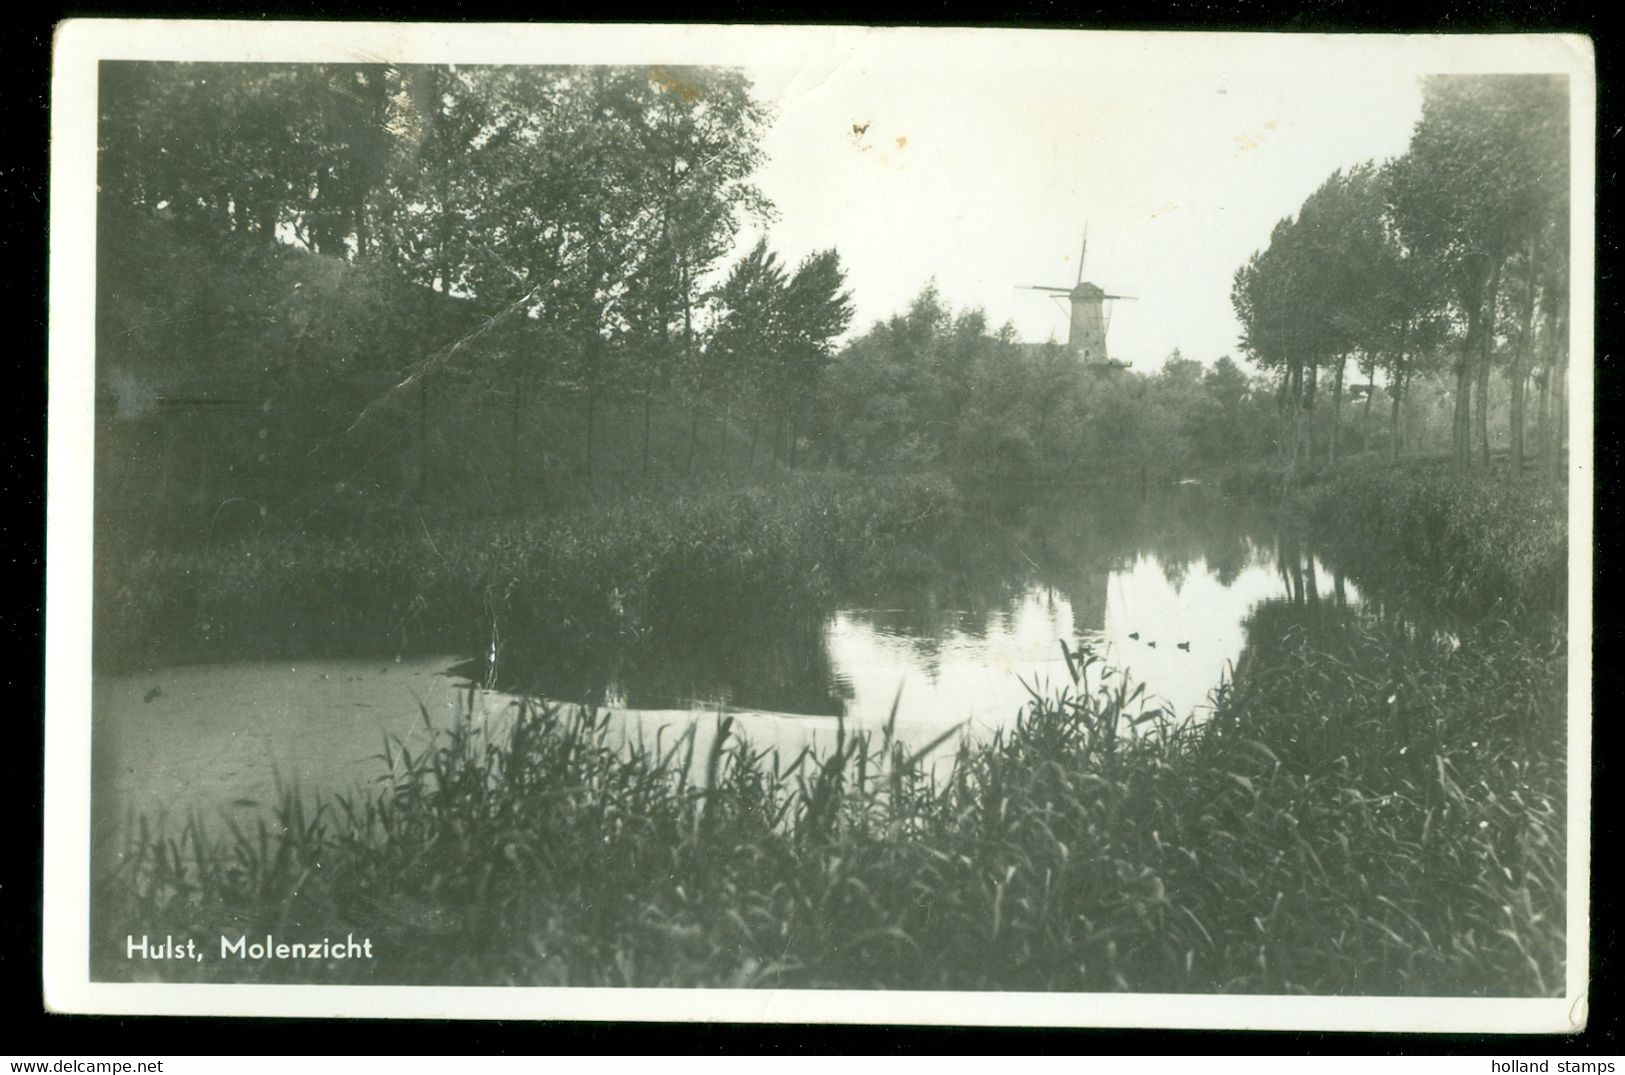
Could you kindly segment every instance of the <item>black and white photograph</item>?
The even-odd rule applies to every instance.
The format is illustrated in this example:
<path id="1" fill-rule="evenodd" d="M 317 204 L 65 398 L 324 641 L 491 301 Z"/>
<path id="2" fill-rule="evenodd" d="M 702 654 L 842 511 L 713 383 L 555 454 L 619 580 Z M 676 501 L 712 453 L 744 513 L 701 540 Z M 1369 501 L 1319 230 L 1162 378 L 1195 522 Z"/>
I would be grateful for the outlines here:
<path id="1" fill-rule="evenodd" d="M 45 929 L 46 1001 L 57 1011 L 1491 1031 L 1578 1030 L 1586 1021 L 1589 868 L 1594 67 L 1586 39 L 761 26 L 468 26 L 79 20 L 59 33 L 53 96 Z"/>

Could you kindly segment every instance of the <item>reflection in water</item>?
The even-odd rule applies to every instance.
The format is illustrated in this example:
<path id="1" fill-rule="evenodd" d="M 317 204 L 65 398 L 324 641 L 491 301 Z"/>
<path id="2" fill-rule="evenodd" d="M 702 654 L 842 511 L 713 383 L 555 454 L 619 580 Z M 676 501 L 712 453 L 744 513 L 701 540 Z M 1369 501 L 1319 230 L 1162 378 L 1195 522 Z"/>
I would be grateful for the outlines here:
<path id="1" fill-rule="evenodd" d="M 833 741 L 839 719 L 853 726 L 883 726 L 895 702 L 898 739 L 921 747 L 958 724 L 980 733 L 1012 722 L 1034 688 L 1063 685 L 1067 676 L 1058 641 L 1088 641 L 1177 714 L 1198 713 L 1232 665 L 1285 653 L 1296 632 L 1344 624 L 1355 614 L 1392 615 L 1380 602 L 1362 610 L 1361 594 L 1266 516 L 1194 490 L 1152 498 L 1091 496 L 1004 511 L 982 508 L 944 536 L 932 560 L 841 599 L 821 614 L 771 617 L 742 608 L 736 621 L 650 642 L 633 653 L 504 653 L 497 688 L 479 701 L 482 720 L 502 713 L 512 692 L 609 705 L 626 733 L 654 736 L 726 709 L 756 746 L 795 750 Z M 341 790 L 375 773 L 384 735 L 400 736 L 418 751 L 425 743 L 419 707 L 434 725 L 458 719 L 460 683 L 485 678 L 479 665 L 429 657 L 381 665 L 377 661 L 248 662 L 164 669 L 132 676 L 98 676 L 95 686 L 96 760 L 112 804 L 261 803 L 274 799 L 274 773 L 313 789 Z"/>
<path id="2" fill-rule="evenodd" d="M 838 607 L 820 616 L 740 630 L 726 623 L 612 658 L 534 654 L 506 659 L 502 688 L 633 709 L 761 712 L 806 717 L 842 717 L 858 725 L 881 725 L 896 703 L 900 722 L 935 731 L 964 721 L 984 729 L 1009 724 L 1028 699 L 1028 686 L 1059 685 L 1066 675 L 1059 640 L 1087 641 L 1146 684 L 1149 695 L 1181 715 L 1200 711 L 1248 644 L 1247 616 L 1261 604 L 1284 596 L 1291 608 L 1319 605 L 1323 591 L 1344 608 L 1359 600 L 1352 587 L 1278 529 L 1268 516 L 1196 488 L 1152 496 L 1081 496 L 1006 509 L 982 504 L 945 537 L 933 559 L 863 591 L 840 595 Z"/>

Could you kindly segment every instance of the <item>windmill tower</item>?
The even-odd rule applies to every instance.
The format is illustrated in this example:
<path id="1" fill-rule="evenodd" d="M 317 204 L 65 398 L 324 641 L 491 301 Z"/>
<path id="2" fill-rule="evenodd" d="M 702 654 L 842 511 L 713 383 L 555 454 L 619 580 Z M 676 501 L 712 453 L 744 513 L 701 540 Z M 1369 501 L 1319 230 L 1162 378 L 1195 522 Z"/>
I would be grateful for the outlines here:
<path id="1" fill-rule="evenodd" d="M 1080 253 L 1077 282 L 1070 288 L 1026 284 L 1023 289 L 1045 292 L 1059 302 L 1064 295 L 1069 300 L 1070 314 L 1067 347 L 1084 366 L 1122 365 L 1111 361 L 1107 349 L 1106 335 L 1110 319 L 1109 303 L 1116 301 L 1134 301 L 1135 297 L 1108 293 L 1102 287 L 1082 279 L 1087 248 L 1087 230 L 1086 226 Z"/>

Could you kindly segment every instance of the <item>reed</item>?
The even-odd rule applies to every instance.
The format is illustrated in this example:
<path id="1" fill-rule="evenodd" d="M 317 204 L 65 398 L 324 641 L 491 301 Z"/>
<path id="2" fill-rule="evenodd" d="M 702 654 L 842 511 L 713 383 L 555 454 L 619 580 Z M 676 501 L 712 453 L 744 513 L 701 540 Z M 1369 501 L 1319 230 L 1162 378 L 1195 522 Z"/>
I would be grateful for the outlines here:
<path id="1" fill-rule="evenodd" d="M 1334 553 L 1356 573 L 1397 575 L 1392 587 L 1420 592 L 1436 603 L 1474 616 L 1538 620 L 1550 615 L 1562 615 L 1567 606 L 1568 533 L 1565 491 L 1532 477 L 1509 481 L 1503 474 L 1463 473 L 1443 468 L 1415 468 L 1398 471 L 1372 467 L 1349 469 L 1303 489 L 1296 506 L 1316 530 L 1334 541 Z"/>
<path id="2" fill-rule="evenodd" d="M 1510 478 L 1504 471 L 1462 473 L 1442 461 L 1418 461 L 1396 468 L 1369 456 L 1299 474 L 1290 488 L 1278 463 L 1232 465 L 1219 481 L 1229 495 L 1277 504 L 1308 527 L 1325 549 L 1353 578 L 1374 581 L 1384 592 L 1408 594 L 1430 609 L 1477 621 L 1489 617 L 1520 621 L 1543 630 L 1566 610 L 1568 547 L 1566 490 L 1533 475 Z"/>
<path id="3" fill-rule="evenodd" d="M 636 646 L 661 629 L 755 630 L 761 617 L 783 619 L 819 605 L 835 588 L 855 586 L 917 559 L 955 507 L 958 495 L 948 481 L 926 477 L 868 478 L 802 474 L 767 486 L 730 487 L 693 495 L 643 496 L 544 520 L 485 519 L 430 527 L 413 515 L 341 535 L 271 535 L 212 547 L 136 549 L 109 538 L 99 549 L 94 600 L 97 666 L 107 668 L 239 657 L 397 654 L 416 652 L 486 653 L 494 641 L 568 655 Z"/>
<path id="4" fill-rule="evenodd" d="M 461 984 L 880 988 L 1433 995 L 1561 995 L 1564 982 L 1563 647 L 1500 627 L 1447 640 L 1350 618 L 1339 631 L 1295 633 L 1266 649 L 1215 693 L 1211 718 L 1178 720 L 1086 648 L 1067 648 L 1068 682 L 1039 691 L 1009 729 L 987 740 L 904 746 L 890 727 L 843 730 L 831 749 L 785 757 L 744 742 L 727 718 L 624 743 L 606 713 L 521 703 L 501 729 L 460 722 L 420 754 L 386 743 L 370 794 L 317 800 L 288 791 L 272 819 L 213 832 L 195 818 L 170 833 L 156 820 L 126 824 L 103 848 L 94 908 L 98 976 Z M 378 957 L 366 962 L 150 964 L 123 960 L 123 938 L 132 932 L 214 938 L 266 932 L 371 936 Z"/>

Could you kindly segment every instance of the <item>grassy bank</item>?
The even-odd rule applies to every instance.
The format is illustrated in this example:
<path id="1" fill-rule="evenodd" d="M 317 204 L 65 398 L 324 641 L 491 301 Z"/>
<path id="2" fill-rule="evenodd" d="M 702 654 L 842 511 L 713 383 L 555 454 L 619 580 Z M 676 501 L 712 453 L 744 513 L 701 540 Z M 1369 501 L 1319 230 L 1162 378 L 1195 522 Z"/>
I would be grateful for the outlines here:
<path id="1" fill-rule="evenodd" d="M 950 483 L 930 478 L 865 479 L 807 475 L 774 483 L 688 495 L 640 496 L 542 521 L 487 520 L 429 525 L 413 517 L 351 533 L 256 538 L 208 547 L 131 550 L 111 541 L 98 549 L 95 608 L 97 665 L 112 669 L 148 663 L 285 655 L 388 654 L 439 649 L 485 654 L 491 645 L 565 652 L 637 644 L 652 632 L 698 624 L 748 629 L 757 620 L 788 617 L 900 564 L 939 527 L 956 499 Z"/>
<path id="2" fill-rule="evenodd" d="M 1200 727 L 1142 711 L 1136 691 L 1112 675 L 1102 688 L 1036 698 L 1015 729 L 992 743 L 962 745 L 950 771 L 928 775 L 915 755 L 881 733 L 851 735 L 822 756 L 765 756 L 731 735 L 696 753 L 692 732 L 661 749 L 621 750 L 605 721 L 528 708 L 508 741 L 492 744 L 465 726 L 416 758 L 397 753 L 374 798 L 303 806 L 290 795 L 278 820 L 252 831 L 139 824 L 105 844 L 96 895 L 95 973 L 107 977 L 494 984 L 1553 995 L 1563 988 L 1563 788 L 1562 652 L 1507 633 L 1450 644 L 1353 624 L 1334 635 L 1297 635 L 1220 696 L 1217 716 Z M 219 937 L 296 940 L 353 934 L 373 940 L 372 961 L 261 962 L 219 958 Z M 206 962 L 158 964 L 121 958 L 130 933 L 197 939 Z M 1080 680 L 1088 653 L 1069 660 Z"/>
<path id="3" fill-rule="evenodd" d="M 1152 710 L 1119 674 L 1084 676 L 1097 657 L 1071 653 L 1072 690 L 1036 697 L 1013 729 L 991 742 L 967 743 L 934 771 L 881 730 L 845 735 L 833 751 L 782 758 L 728 734 L 625 749 L 607 720 L 531 705 L 495 743 L 465 724 L 417 756 L 391 749 L 371 797 L 314 803 L 294 795 L 254 829 L 150 818 L 99 827 L 92 948 L 97 976 L 400 983 L 808 987 L 1433 995 L 1560 995 L 1564 972 L 1566 640 L 1554 613 L 1565 534 L 1551 494 L 1432 473 L 1346 472 L 1307 484 L 1291 503 L 1357 572 L 1361 563 L 1454 612 L 1449 633 L 1302 593 L 1259 603 L 1246 622 L 1247 649 L 1202 724 Z M 368 624 L 412 601 L 409 631 L 463 630 L 468 639 L 558 638 L 629 644 L 694 623 L 787 613 L 894 560 L 913 564 L 953 507 L 952 491 L 931 481 L 808 480 L 789 487 L 627 505 L 562 522 L 416 536 L 269 558 L 278 587 L 239 581 L 229 558 L 194 567 L 217 588 L 194 607 L 260 642 L 271 610 L 345 608 Z M 306 939 L 353 934 L 373 939 L 372 961 L 261 962 L 219 958 L 220 937 Z M 207 961 L 160 964 L 121 958 L 129 934 L 196 939 Z M 303 624 L 286 642 L 306 645 L 319 624 Z"/>
<path id="4" fill-rule="evenodd" d="M 1367 457 L 1301 474 L 1282 497 L 1284 474 L 1275 463 L 1232 468 L 1220 483 L 1228 494 L 1276 502 L 1305 522 L 1338 563 L 1356 578 L 1382 578 L 1384 591 L 1419 595 L 1430 604 L 1476 620 L 1489 616 L 1517 621 L 1541 620 L 1566 608 L 1568 542 L 1565 490 L 1531 476 L 1510 480 L 1505 473 L 1459 472 L 1444 462 L 1410 464 L 1397 468 Z"/>

